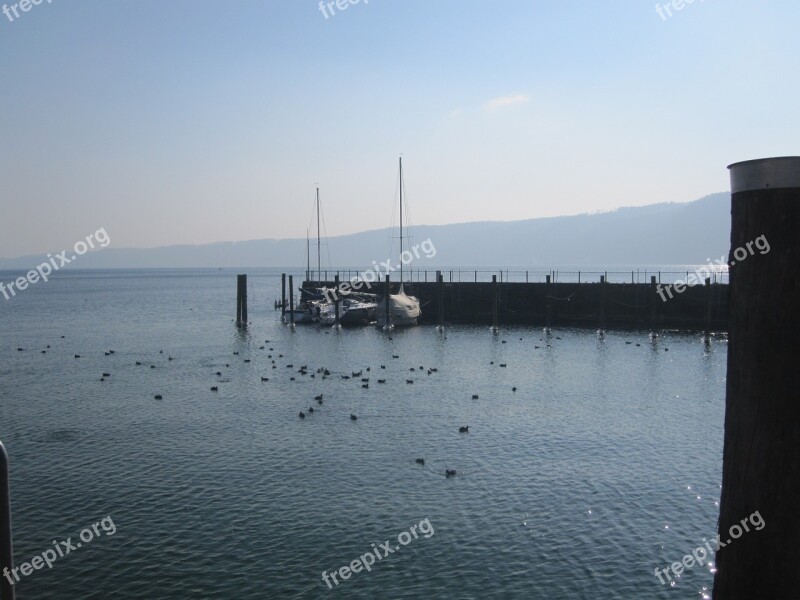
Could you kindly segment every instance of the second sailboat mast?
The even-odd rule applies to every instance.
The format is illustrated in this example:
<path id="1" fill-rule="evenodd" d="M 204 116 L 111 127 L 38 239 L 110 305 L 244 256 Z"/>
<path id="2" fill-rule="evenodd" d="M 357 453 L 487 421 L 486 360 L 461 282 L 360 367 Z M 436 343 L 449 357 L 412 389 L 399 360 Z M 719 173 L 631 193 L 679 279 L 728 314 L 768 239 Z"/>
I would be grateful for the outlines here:
<path id="1" fill-rule="evenodd" d="M 320 229 L 320 211 L 319 190 L 319 186 L 316 189 L 316 198 L 317 220 L 317 228 L 318 262 L 317 281 L 321 281 L 321 252 Z"/>
<path id="2" fill-rule="evenodd" d="M 399 158 L 399 174 L 400 184 L 399 182 L 400 190 L 399 194 L 400 214 L 400 281 L 401 287 L 403 282 L 403 216 L 403 183 L 402 160 L 402 155 Z"/>

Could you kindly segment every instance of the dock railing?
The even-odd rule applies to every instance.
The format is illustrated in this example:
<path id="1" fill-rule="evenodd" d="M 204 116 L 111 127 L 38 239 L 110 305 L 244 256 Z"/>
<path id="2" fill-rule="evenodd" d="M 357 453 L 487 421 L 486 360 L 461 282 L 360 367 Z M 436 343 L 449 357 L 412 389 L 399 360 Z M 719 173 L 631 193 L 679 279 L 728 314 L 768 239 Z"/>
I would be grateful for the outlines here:
<path id="1" fill-rule="evenodd" d="M 648 269 L 641 269 L 620 271 L 596 270 L 532 270 L 510 269 L 440 269 L 436 270 L 403 268 L 403 282 L 425 282 L 436 283 L 436 272 L 441 272 L 445 282 L 491 282 L 494 275 L 499 283 L 545 283 L 549 281 L 553 283 L 599 283 L 602 275 L 608 284 L 639 284 L 650 283 L 650 276 L 655 276 L 658 284 L 671 284 L 677 281 L 691 282 L 690 276 L 697 274 L 693 270 L 673 270 L 667 271 Z M 337 275 L 341 281 L 363 281 L 364 269 L 338 269 L 324 270 L 319 273 L 322 281 L 331 282 Z M 728 270 L 702 267 L 707 270 L 712 284 L 728 284 Z M 697 276 L 695 285 L 702 285 L 705 277 Z M 392 280 L 396 282 L 400 271 L 391 273 Z M 382 275 L 372 281 L 383 280 Z"/>

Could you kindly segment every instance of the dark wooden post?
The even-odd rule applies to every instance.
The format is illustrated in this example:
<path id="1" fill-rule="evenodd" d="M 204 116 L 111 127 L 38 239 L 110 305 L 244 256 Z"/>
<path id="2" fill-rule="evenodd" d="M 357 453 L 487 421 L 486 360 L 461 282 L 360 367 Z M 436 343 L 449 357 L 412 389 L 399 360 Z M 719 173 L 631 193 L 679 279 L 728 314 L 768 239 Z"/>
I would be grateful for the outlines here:
<path id="1" fill-rule="evenodd" d="M 604 333 L 606 326 L 606 275 L 601 275 L 600 278 L 600 304 L 599 327 L 600 333 Z"/>
<path id="2" fill-rule="evenodd" d="M 549 331 L 551 327 L 552 309 L 552 297 L 551 289 L 552 287 L 551 282 L 552 280 L 551 275 L 547 274 L 546 277 L 546 292 L 547 296 L 546 301 L 546 308 L 545 328 Z"/>
<path id="3" fill-rule="evenodd" d="M 385 310 L 384 329 L 391 329 L 391 314 L 390 307 L 391 309 L 390 292 L 390 276 L 385 274 L 384 300 L 385 302 Z"/>
<path id="4" fill-rule="evenodd" d="M 286 274 L 282 272 L 281 279 L 281 316 L 285 318 L 286 300 Z"/>
<path id="5" fill-rule="evenodd" d="M 706 341 L 710 340 L 711 319 L 712 311 L 712 295 L 711 278 L 705 278 L 705 301 L 706 305 L 705 308 L 704 331 L 704 338 Z"/>
<path id="6" fill-rule="evenodd" d="M 443 328 L 443 316 L 444 294 L 443 276 L 441 271 L 437 271 L 437 275 L 438 307 L 438 317 L 439 327 L 441 331 Z"/>
<path id="7" fill-rule="evenodd" d="M 294 302 L 293 283 L 293 276 L 289 275 L 288 279 L 289 291 L 289 299 L 290 321 L 291 325 L 294 326 L 295 322 Z"/>
<path id="8" fill-rule="evenodd" d="M 651 336 L 657 336 L 657 307 L 660 300 L 657 289 L 656 277 L 651 275 L 650 284 L 651 291 L 650 296 L 650 305 L 651 303 L 650 320 Z"/>
<path id="9" fill-rule="evenodd" d="M 0 442 L 0 573 L 13 570 L 13 550 L 11 516 L 10 489 L 9 464 L 8 456 L 2 442 Z M 0 575 L 0 597 L 4 600 L 15 600 L 15 589 L 7 577 Z"/>
<path id="10" fill-rule="evenodd" d="M 335 287 L 334 296 L 335 322 L 335 328 L 339 329 L 340 323 L 340 300 L 339 296 L 340 286 L 340 281 L 338 271 L 335 276 L 334 289 Z"/>
<path id="11" fill-rule="evenodd" d="M 495 332 L 498 328 L 498 302 L 497 295 L 498 291 L 497 280 L 497 275 L 493 273 L 492 278 L 492 285 L 491 289 L 492 299 L 492 328 Z"/>
<path id="12" fill-rule="evenodd" d="M 242 278 L 242 321 L 245 326 L 249 322 L 248 314 L 248 298 L 247 279 L 247 275 L 243 273 Z"/>
<path id="13" fill-rule="evenodd" d="M 237 277 L 237 313 L 236 322 L 237 326 L 246 326 L 248 321 L 247 296 L 247 278 L 246 274 L 239 274 Z"/>
<path id="14" fill-rule="evenodd" d="M 242 320 L 242 314 L 241 293 L 242 295 L 241 275 L 237 275 L 237 281 L 236 310 L 236 325 L 240 327 Z"/>
<path id="15" fill-rule="evenodd" d="M 797 515 L 800 486 L 800 407 L 795 376 L 797 358 L 800 354 L 800 289 L 795 276 L 800 254 L 800 156 L 749 161 L 731 165 L 731 248 L 729 258 L 729 332 L 722 486 L 719 523 L 720 540 L 727 545 L 717 551 L 714 600 L 749 600 L 755 598 L 796 598 L 800 592 L 800 520 Z M 734 538 L 743 528 L 745 522 L 750 530 Z"/>

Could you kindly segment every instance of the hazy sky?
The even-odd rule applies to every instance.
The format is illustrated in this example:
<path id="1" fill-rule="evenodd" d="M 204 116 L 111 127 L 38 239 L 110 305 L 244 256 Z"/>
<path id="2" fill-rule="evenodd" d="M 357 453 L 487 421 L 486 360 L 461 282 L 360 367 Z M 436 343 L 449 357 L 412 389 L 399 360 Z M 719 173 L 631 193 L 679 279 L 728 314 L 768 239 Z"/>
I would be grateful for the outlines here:
<path id="1" fill-rule="evenodd" d="M 726 165 L 737 160 L 800 153 L 800 1 L 697 0 L 660 17 L 652 0 L 559 1 L 369 0 L 323 15 L 318 0 L 51 0 L 0 17 L 0 257 L 61 250 L 103 226 L 116 247 L 304 236 L 312 213 L 315 182 L 319 182 L 329 236 L 391 225 L 399 155 L 403 153 L 411 220 L 417 224 L 517 219 L 594 211 L 666 201 L 686 201 L 729 188 Z"/>

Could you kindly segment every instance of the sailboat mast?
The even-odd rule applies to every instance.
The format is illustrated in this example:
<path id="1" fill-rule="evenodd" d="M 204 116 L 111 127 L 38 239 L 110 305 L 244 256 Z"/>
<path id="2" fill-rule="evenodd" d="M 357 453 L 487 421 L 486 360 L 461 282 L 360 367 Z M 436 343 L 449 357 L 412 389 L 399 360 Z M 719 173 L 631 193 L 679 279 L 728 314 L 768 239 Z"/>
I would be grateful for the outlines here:
<path id="1" fill-rule="evenodd" d="M 307 260 L 306 281 L 310 280 L 311 276 L 310 267 L 310 249 L 309 232 L 309 228 L 307 228 L 307 246 L 306 250 Z"/>
<path id="2" fill-rule="evenodd" d="M 399 197 L 400 213 L 400 283 L 402 288 L 403 278 L 403 260 L 402 262 L 403 254 L 403 182 L 402 161 L 402 157 L 400 155 L 399 160 L 400 195 Z"/>
<path id="3" fill-rule="evenodd" d="M 319 192 L 319 188 L 317 185 L 316 192 L 316 198 L 317 220 L 317 235 L 318 272 L 318 282 L 321 277 L 321 252 L 320 229 L 320 209 Z"/>

